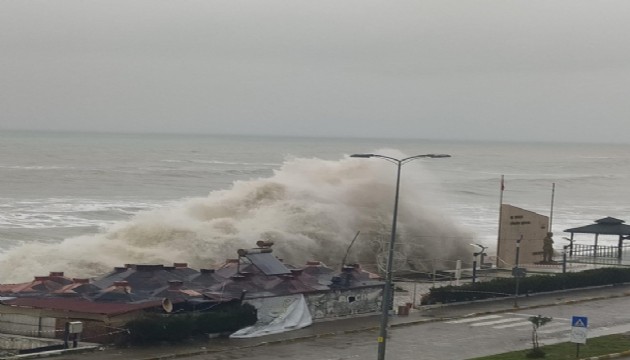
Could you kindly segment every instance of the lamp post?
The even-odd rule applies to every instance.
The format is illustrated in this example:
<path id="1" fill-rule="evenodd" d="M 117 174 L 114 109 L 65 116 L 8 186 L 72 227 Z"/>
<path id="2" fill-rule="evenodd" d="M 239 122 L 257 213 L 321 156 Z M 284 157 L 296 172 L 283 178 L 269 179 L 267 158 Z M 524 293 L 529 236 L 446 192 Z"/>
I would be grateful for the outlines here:
<path id="1" fill-rule="evenodd" d="M 472 283 L 474 284 L 476 281 L 476 271 L 477 257 L 477 253 L 473 253 L 474 259 L 473 257 L 472 270 Z"/>
<path id="2" fill-rule="evenodd" d="M 397 172 L 395 196 L 391 235 L 386 269 L 386 280 L 383 293 L 382 302 L 382 310 L 379 337 L 378 338 L 378 360 L 384 360 L 385 358 L 389 305 L 392 299 L 392 269 L 394 245 L 396 236 L 396 231 L 398 207 L 401 169 L 402 165 L 419 158 L 445 158 L 451 156 L 446 154 L 430 154 L 418 155 L 401 159 L 397 159 L 392 157 L 376 154 L 355 154 L 350 157 L 359 158 L 380 158 L 397 165 Z"/>
<path id="3" fill-rule="evenodd" d="M 518 307 L 519 285 L 520 278 L 524 276 L 524 269 L 519 268 L 519 261 L 520 245 L 523 238 L 522 234 L 516 242 L 515 265 L 513 269 L 513 274 L 515 278 L 515 286 L 514 303 L 514 307 Z"/>
<path id="4" fill-rule="evenodd" d="M 473 255 L 474 256 L 472 274 L 472 283 L 476 283 L 476 277 L 477 273 L 476 269 L 477 261 L 477 256 L 480 256 L 480 267 L 479 265 L 480 270 L 484 268 L 484 258 L 486 255 L 485 251 L 488 247 L 478 244 L 471 244 L 469 245 L 481 247 L 479 252 L 474 252 Z"/>

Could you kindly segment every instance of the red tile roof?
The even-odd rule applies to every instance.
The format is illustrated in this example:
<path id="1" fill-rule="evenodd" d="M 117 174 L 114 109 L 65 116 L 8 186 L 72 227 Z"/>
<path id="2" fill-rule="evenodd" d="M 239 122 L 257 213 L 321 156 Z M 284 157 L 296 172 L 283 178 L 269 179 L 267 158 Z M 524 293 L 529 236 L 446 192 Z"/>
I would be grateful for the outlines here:
<path id="1" fill-rule="evenodd" d="M 15 292 L 14 291 L 15 289 L 23 287 L 25 283 L 21 283 L 19 284 L 0 284 L 0 293 L 5 293 L 3 294 Z"/>
<path id="2" fill-rule="evenodd" d="M 156 300 L 137 303 L 123 303 L 101 302 L 94 302 L 83 299 L 69 298 L 41 298 L 30 297 L 26 298 L 18 298 L 2 301 L 2 304 L 12 306 L 67 311 L 95 314 L 100 314 L 112 316 L 148 308 L 161 306 L 161 300 Z"/>

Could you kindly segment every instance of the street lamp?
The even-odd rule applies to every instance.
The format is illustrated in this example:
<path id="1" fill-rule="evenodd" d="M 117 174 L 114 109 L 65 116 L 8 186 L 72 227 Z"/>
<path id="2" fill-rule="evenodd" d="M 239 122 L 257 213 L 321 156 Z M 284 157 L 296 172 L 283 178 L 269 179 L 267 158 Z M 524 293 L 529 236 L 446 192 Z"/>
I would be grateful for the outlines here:
<path id="1" fill-rule="evenodd" d="M 525 269 L 519 268 L 519 261 L 520 245 L 523 238 L 522 234 L 516 242 L 515 267 L 514 265 L 513 270 L 513 275 L 515 278 L 515 286 L 514 303 L 514 307 L 518 307 L 519 285 L 520 278 L 525 276 Z"/>
<path id="2" fill-rule="evenodd" d="M 386 269 L 386 280 L 383 293 L 382 304 L 382 309 L 380 329 L 378 340 L 378 360 L 384 360 L 385 356 L 387 333 L 387 328 L 389 305 L 392 298 L 392 269 L 394 246 L 396 235 L 396 231 L 398 207 L 400 180 L 401 169 L 402 165 L 419 158 L 446 158 L 451 156 L 446 154 L 430 154 L 418 155 L 401 159 L 397 159 L 392 157 L 376 154 L 355 154 L 350 157 L 359 158 L 380 158 L 397 165 L 397 172 L 395 196 L 392 225 L 391 236 L 389 244 L 389 250 Z"/>
<path id="3" fill-rule="evenodd" d="M 480 247 L 480 251 L 478 252 L 473 253 L 474 258 L 473 262 L 472 277 L 472 283 L 476 283 L 476 274 L 477 256 L 480 256 L 480 269 L 484 269 L 484 258 L 487 254 L 486 255 L 485 251 L 488 247 L 478 244 L 471 244 L 473 243 L 469 244 L 472 246 L 476 246 Z"/>

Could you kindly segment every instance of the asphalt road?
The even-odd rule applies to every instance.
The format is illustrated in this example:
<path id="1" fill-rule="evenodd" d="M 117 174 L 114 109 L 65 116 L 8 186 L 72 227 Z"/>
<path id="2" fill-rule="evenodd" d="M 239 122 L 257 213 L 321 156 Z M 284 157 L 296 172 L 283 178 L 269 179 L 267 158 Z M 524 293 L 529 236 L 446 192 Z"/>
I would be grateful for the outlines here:
<path id="1" fill-rule="evenodd" d="M 572 316 L 587 316 L 589 323 L 589 337 L 630 331 L 630 312 L 628 312 L 628 298 L 615 298 L 584 303 L 549 306 L 526 310 L 484 315 L 467 318 L 424 323 L 391 329 L 387 347 L 387 358 L 402 360 L 410 359 L 437 360 L 449 359 L 459 360 L 531 347 L 531 333 L 532 327 L 527 318 L 536 315 L 548 316 L 554 318 L 552 322 L 540 328 L 539 335 L 541 345 L 570 341 L 571 320 Z M 336 360 L 376 358 L 377 346 L 376 340 L 377 336 L 376 331 L 366 331 L 263 346 L 232 350 L 215 354 L 208 354 L 179 358 L 190 360 L 255 360 L 299 359 L 304 360 Z"/>
<path id="2" fill-rule="evenodd" d="M 571 316 L 586 316 L 589 320 L 589 333 L 590 337 L 630 331 L 630 314 L 627 310 L 630 299 L 630 284 L 622 285 L 555 292 L 522 297 L 517 301 L 520 307 L 515 308 L 513 298 L 444 306 L 423 307 L 421 311 L 415 310 L 408 316 L 392 316 L 387 351 L 387 359 L 465 359 L 529 347 L 531 339 L 531 325 L 527 320 L 527 316 L 542 315 L 555 318 L 552 322 L 540 329 L 540 340 L 543 345 L 570 340 Z M 103 351 L 63 354 L 60 358 L 71 360 L 103 360 L 122 359 L 126 360 L 185 359 L 193 360 L 208 359 L 302 359 L 306 360 L 369 359 L 376 358 L 377 342 L 377 332 L 380 316 L 376 315 L 348 318 L 316 323 L 303 329 L 251 339 L 226 339 L 222 338 L 171 345 L 126 348 L 104 347 Z"/>

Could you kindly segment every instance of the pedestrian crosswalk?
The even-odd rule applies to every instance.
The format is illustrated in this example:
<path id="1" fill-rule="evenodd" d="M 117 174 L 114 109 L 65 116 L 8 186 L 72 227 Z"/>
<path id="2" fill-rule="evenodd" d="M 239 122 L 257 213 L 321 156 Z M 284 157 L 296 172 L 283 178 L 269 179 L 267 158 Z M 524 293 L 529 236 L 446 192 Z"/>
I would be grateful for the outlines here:
<path id="1" fill-rule="evenodd" d="M 473 327 L 490 327 L 496 329 L 525 330 L 532 330 L 532 323 L 527 319 L 530 317 L 536 315 L 517 313 L 506 313 L 501 315 L 497 314 L 445 321 L 446 324 L 463 325 Z M 570 319 L 564 318 L 554 318 L 552 321 L 538 330 L 538 334 L 548 334 L 564 332 L 571 332 L 571 323 Z"/>

